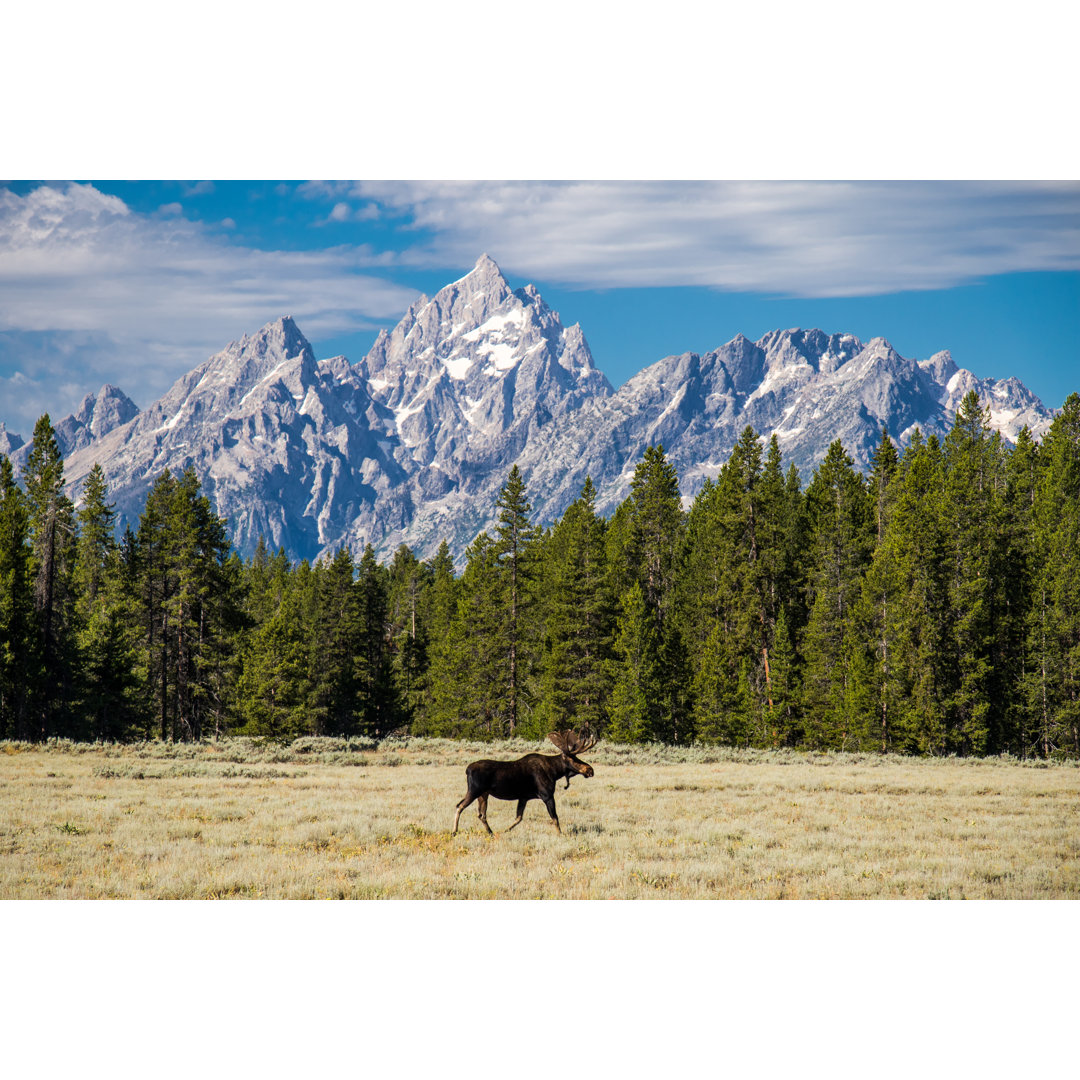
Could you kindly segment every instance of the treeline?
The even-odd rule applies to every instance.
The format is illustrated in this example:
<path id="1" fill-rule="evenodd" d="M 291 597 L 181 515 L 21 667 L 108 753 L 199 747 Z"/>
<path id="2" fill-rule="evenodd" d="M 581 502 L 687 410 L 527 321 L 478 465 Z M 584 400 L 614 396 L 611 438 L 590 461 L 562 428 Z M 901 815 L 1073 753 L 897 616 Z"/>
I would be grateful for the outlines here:
<path id="1" fill-rule="evenodd" d="M 1072 394 L 1040 445 L 1024 430 L 1013 448 L 1003 443 L 972 392 L 944 441 L 916 434 L 901 456 L 884 430 L 867 477 L 836 441 L 805 488 L 773 437 L 767 445 L 748 427 L 725 465 L 684 511 L 676 473 L 660 446 L 649 447 L 635 470 L 630 494 L 608 521 L 597 515 L 591 479 L 559 521 L 543 531 L 532 525 L 526 488 L 515 465 L 497 499 L 498 525 L 472 542 L 458 575 L 446 544 L 427 562 L 402 545 L 388 566 L 346 548 L 312 566 L 259 546 L 249 561 L 236 555 L 193 472 L 158 477 L 138 524 L 117 542 L 105 479 L 97 467 L 88 475 L 77 510 L 64 493 L 63 466 L 47 415 L 40 420 L 20 486 L 0 455 L 0 739 L 196 739 L 230 732 L 284 739 L 305 735 L 540 736 L 557 727 L 589 725 L 611 739 L 941 754 L 1080 755 L 1080 396 Z"/>

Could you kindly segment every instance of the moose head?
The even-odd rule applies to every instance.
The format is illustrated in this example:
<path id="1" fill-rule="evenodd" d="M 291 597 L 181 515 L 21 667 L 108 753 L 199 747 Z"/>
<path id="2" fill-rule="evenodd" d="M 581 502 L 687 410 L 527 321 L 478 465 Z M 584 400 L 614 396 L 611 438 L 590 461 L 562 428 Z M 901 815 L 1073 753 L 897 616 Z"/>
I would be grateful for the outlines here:
<path id="1" fill-rule="evenodd" d="M 587 778 L 591 777 L 595 774 L 592 766 L 579 760 L 578 755 L 591 749 L 599 741 L 597 736 L 586 731 L 582 733 L 571 730 L 562 730 L 548 734 L 548 738 L 561 752 L 564 757 L 568 759 L 569 767 L 575 772 Z M 569 787 L 569 773 L 566 780 Z"/>

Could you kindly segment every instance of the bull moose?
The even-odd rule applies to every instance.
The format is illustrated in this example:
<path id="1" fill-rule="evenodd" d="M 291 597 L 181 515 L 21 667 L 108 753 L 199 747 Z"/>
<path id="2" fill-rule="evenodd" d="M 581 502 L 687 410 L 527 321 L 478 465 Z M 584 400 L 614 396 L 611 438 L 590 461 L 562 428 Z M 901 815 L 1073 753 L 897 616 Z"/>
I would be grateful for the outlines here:
<path id="1" fill-rule="evenodd" d="M 578 755 L 595 746 L 598 740 L 595 735 L 567 730 L 549 733 L 548 738 L 561 752 L 557 755 L 530 753 L 515 761 L 480 760 L 469 764 L 466 770 L 468 793 L 457 805 L 452 835 L 456 835 L 461 812 L 475 800 L 478 804 L 478 816 L 489 834 L 493 834 L 486 817 L 488 796 L 506 800 L 517 800 L 517 816 L 506 831 L 513 829 L 522 819 L 527 802 L 533 799 L 542 799 L 557 830 L 561 833 L 554 800 L 554 793 L 557 781 L 565 777 L 567 788 L 572 775 L 581 775 L 587 778 L 594 776 L 593 766 L 579 760 Z"/>

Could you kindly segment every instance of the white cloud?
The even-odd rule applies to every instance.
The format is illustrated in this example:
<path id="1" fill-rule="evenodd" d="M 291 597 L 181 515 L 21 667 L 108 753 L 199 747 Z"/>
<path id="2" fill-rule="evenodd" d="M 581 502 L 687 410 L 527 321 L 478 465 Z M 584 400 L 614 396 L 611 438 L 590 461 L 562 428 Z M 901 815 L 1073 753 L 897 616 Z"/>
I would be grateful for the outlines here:
<path id="1" fill-rule="evenodd" d="M 429 244 L 406 251 L 403 257 L 416 265 L 467 266 L 485 250 L 509 273 L 585 288 L 688 285 L 806 297 L 854 296 L 948 287 L 1004 272 L 1080 269 L 1080 184 L 1057 183 L 953 182 L 359 182 L 351 197 L 373 201 L 393 213 L 409 215 L 415 225 L 435 234 Z"/>
<path id="2" fill-rule="evenodd" d="M 0 195 L 0 416 L 16 431 L 43 402 L 56 416 L 107 380 L 118 384 L 142 407 L 154 400 L 179 376 L 231 341 L 286 313 L 294 316 L 308 337 L 335 336 L 361 330 L 399 315 L 415 297 L 415 291 L 364 272 L 369 254 L 341 247 L 320 251 L 264 251 L 241 247 L 182 216 L 143 215 L 91 186 L 71 183 L 61 187 L 39 186 L 22 197 L 4 188 Z M 75 402 L 60 401 L 58 390 L 69 385 Z M 38 335 L 28 351 L 27 335 Z M 23 381 L 11 382 L 17 370 Z"/>

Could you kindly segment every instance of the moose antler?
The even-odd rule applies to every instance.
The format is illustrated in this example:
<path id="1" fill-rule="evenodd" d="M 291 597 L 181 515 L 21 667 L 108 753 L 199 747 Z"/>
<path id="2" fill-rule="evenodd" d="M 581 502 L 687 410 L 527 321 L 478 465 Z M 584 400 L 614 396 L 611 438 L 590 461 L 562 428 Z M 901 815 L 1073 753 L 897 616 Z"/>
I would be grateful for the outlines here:
<path id="1" fill-rule="evenodd" d="M 547 738 L 560 750 L 570 756 L 575 756 L 592 748 L 598 742 L 598 737 L 587 730 L 581 733 L 569 729 L 550 733 Z"/>

